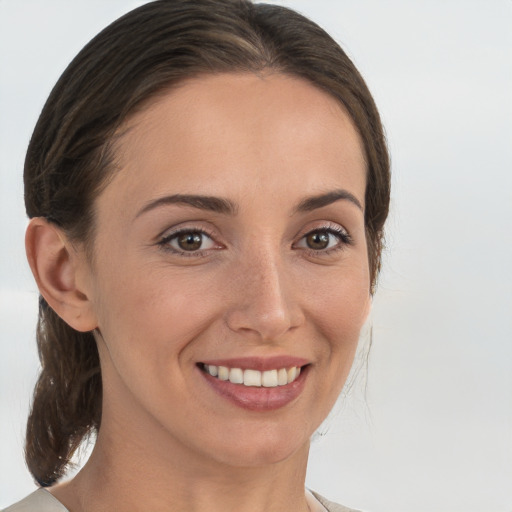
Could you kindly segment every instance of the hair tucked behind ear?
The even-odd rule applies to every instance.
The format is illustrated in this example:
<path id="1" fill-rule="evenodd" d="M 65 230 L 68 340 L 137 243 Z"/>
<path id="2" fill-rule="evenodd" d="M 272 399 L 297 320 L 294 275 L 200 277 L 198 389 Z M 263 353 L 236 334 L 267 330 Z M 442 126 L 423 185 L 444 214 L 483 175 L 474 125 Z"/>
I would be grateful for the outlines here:
<path id="1" fill-rule="evenodd" d="M 270 71 L 292 75 L 308 81 L 336 98 L 348 112 L 361 136 L 367 163 L 367 183 L 365 203 L 365 219 L 372 288 L 375 283 L 380 265 L 384 221 L 388 213 L 390 180 L 388 153 L 378 112 L 364 81 L 342 49 L 316 24 L 287 8 L 264 4 L 253 4 L 248 0 L 159 0 L 136 9 L 111 24 L 82 49 L 57 82 L 42 111 L 28 148 L 24 174 L 26 211 L 29 217 L 43 217 L 55 224 L 74 242 L 79 242 L 93 259 L 94 253 L 94 202 L 116 170 L 115 139 L 128 118 L 158 94 L 187 79 L 209 73 Z M 78 333 L 62 321 L 41 297 L 37 338 L 42 368 L 35 392 L 27 429 L 26 458 L 29 469 L 41 485 L 49 486 L 62 476 L 71 457 L 85 435 L 100 428 L 102 388 L 98 354 L 92 333 Z"/>
<path id="2" fill-rule="evenodd" d="M 32 408 L 27 425 L 26 459 L 31 472 L 40 485 L 49 486 L 62 476 L 66 465 L 84 437 L 93 429 L 98 429 L 101 421 L 101 405 L 102 387 L 98 353 L 93 335 L 89 332 L 83 333 L 76 331 L 63 322 L 41 296 L 39 306 L 39 318 L 37 330 L 37 339 L 42 369 L 35 388 Z"/>

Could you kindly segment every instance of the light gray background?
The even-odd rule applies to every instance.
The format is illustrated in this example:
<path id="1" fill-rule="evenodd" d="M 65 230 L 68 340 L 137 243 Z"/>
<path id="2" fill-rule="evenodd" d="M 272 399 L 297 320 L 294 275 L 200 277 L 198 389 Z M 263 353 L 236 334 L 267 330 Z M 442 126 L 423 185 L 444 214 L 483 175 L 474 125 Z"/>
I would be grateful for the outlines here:
<path id="1" fill-rule="evenodd" d="M 373 338 L 365 397 L 363 372 L 312 447 L 308 485 L 332 499 L 372 512 L 430 511 L 473 512 L 512 511 L 512 142 L 512 0 L 314 0 L 291 0 L 281 2 L 309 15 L 337 39 L 362 71 L 380 107 L 393 159 L 393 197 L 385 265 L 372 316 Z M 57 78 L 77 51 L 108 22 L 143 2 L 124 0 L 0 0 L 0 415 L 0 508 L 34 489 L 22 459 L 23 427 L 38 366 L 34 336 L 37 294 L 24 258 L 23 235 L 25 224 L 21 175 L 25 150 L 40 109 Z"/>

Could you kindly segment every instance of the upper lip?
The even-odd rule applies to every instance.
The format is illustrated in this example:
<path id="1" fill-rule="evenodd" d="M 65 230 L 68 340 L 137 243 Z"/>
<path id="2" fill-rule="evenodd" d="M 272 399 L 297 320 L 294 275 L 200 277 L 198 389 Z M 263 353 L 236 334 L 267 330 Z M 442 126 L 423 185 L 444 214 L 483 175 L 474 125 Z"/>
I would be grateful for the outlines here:
<path id="1" fill-rule="evenodd" d="M 300 367 L 309 364 L 308 360 L 303 358 L 287 355 L 279 355 L 281 356 L 261 357 L 253 356 L 236 358 L 222 359 L 214 359 L 201 361 L 202 364 L 207 365 L 222 366 L 230 368 L 251 369 L 262 371 L 285 368 Z"/>

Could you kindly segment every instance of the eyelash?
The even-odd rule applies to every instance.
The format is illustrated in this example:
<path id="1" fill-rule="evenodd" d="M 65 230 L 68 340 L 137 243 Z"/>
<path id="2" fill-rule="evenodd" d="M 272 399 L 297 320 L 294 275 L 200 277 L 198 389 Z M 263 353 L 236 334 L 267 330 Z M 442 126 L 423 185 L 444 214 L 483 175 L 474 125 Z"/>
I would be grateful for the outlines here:
<path id="1" fill-rule="evenodd" d="M 191 226 L 179 229 L 178 230 L 163 236 L 158 242 L 157 244 L 163 251 L 185 257 L 205 257 L 211 249 L 193 251 L 179 250 L 171 246 L 170 242 L 183 234 L 187 234 L 196 233 L 202 236 L 206 236 L 219 246 L 215 241 L 214 235 L 210 233 L 203 228 L 195 228 Z"/>
<path id="2" fill-rule="evenodd" d="M 300 248 L 310 255 L 317 256 L 328 255 L 344 249 L 346 246 L 353 245 L 353 240 L 349 233 L 341 227 L 336 225 L 329 225 L 313 229 L 305 233 L 300 237 L 299 242 L 311 235 L 317 233 L 326 233 L 337 238 L 338 242 L 335 246 L 325 249 L 313 249 L 308 247 Z M 203 228 L 195 228 L 193 226 L 180 229 L 164 236 L 159 240 L 157 244 L 163 251 L 168 252 L 185 257 L 194 257 L 198 258 L 207 256 L 212 249 L 199 250 L 193 251 L 179 250 L 171 246 L 170 242 L 183 234 L 190 234 L 194 233 L 210 238 L 215 244 L 215 239 L 214 235 L 210 233 Z M 217 248 L 222 247 L 218 243 Z"/>
<path id="3" fill-rule="evenodd" d="M 332 247 L 325 249 L 316 250 L 305 246 L 302 250 L 306 251 L 308 255 L 317 257 L 330 255 L 344 249 L 348 246 L 353 245 L 353 240 L 350 234 L 341 226 L 329 224 L 331 225 L 324 226 L 310 230 L 300 237 L 300 241 L 313 234 L 318 233 L 322 234 L 325 233 L 332 235 L 337 239 L 338 243 Z"/>

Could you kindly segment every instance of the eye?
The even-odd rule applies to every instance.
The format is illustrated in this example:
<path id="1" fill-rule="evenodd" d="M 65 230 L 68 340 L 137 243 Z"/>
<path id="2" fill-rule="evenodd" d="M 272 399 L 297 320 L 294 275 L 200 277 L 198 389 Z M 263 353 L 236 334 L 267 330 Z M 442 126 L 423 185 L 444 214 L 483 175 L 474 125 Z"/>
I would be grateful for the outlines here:
<path id="1" fill-rule="evenodd" d="M 305 234 L 296 245 L 296 247 L 305 249 L 316 252 L 330 252 L 330 250 L 340 249 L 344 246 L 351 243 L 351 239 L 349 234 L 339 226 L 333 227 L 316 229 Z"/>
<path id="2" fill-rule="evenodd" d="M 180 231 L 172 233 L 163 237 L 159 243 L 164 249 L 179 253 L 199 253 L 206 250 L 217 248 L 219 247 L 209 235 L 202 231 L 198 230 L 180 230 Z"/>

